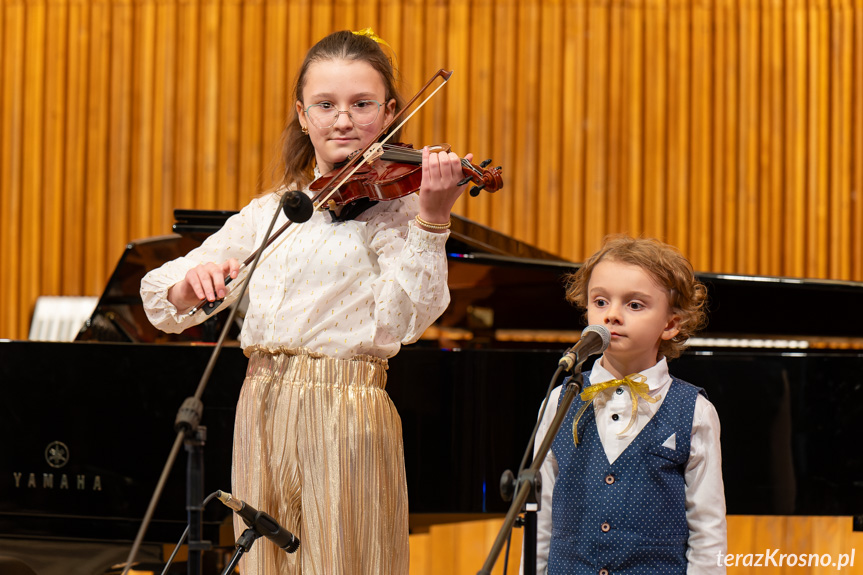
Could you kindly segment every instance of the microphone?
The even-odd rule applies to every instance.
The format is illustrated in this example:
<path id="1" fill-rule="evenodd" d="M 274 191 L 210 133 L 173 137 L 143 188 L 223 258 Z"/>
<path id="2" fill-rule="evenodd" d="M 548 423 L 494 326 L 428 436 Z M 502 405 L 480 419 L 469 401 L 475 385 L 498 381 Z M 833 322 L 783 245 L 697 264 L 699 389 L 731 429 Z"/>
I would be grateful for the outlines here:
<path id="1" fill-rule="evenodd" d="M 314 208 L 312 201 L 306 194 L 300 191 L 293 190 L 286 192 L 284 200 L 283 209 L 284 213 L 289 220 L 295 223 L 303 223 L 309 220 L 313 214 Z"/>
<path id="2" fill-rule="evenodd" d="M 564 367 L 564 371 L 568 373 L 572 371 L 574 365 L 580 366 L 589 356 L 602 353 L 608 346 L 611 339 L 611 335 L 608 329 L 601 325 L 589 325 L 583 330 L 582 335 L 578 342 L 565 352 L 563 356 L 559 361 L 559 366 Z"/>
<path id="3" fill-rule="evenodd" d="M 300 544 L 299 539 L 278 524 L 276 520 L 266 513 L 260 511 L 240 500 L 234 499 L 230 493 L 217 490 L 217 497 L 222 503 L 237 513 L 249 527 L 272 541 L 280 548 L 289 553 L 295 552 Z"/>

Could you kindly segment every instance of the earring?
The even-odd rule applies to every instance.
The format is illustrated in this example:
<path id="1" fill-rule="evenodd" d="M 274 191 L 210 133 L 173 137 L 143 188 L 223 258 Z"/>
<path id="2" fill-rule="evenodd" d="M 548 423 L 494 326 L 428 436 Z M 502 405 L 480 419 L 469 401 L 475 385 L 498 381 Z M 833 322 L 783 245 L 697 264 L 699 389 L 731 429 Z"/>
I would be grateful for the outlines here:
<path id="1" fill-rule="evenodd" d="M 301 129 L 302 133 L 307 135 L 309 132 L 308 128 L 306 126 L 302 126 Z"/>

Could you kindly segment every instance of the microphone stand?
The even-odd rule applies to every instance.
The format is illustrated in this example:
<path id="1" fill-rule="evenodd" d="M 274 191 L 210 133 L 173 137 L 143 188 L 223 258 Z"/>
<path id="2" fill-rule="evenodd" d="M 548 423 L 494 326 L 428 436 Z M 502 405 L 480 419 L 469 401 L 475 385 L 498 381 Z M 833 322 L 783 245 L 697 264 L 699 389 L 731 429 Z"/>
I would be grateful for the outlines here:
<path id="1" fill-rule="evenodd" d="M 221 575 L 228 575 L 234 572 L 234 569 L 242 557 L 242 555 L 250 550 L 252 545 L 261 535 L 255 528 L 248 527 L 237 540 L 235 545 L 236 549 L 229 562 L 226 566 Z"/>
<path id="2" fill-rule="evenodd" d="M 547 455 L 572 403 L 583 387 L 583 376 L 581 372 L 583 360 L 572 368 L 574 373 L 567 383 L 564 395 L 558 407 L 554 418 L 529 468 L 519 472 L 517 479 L 513 479 L 512 473 L 507 470 L 501 480 L 501 490 L 506 500 L 516 490 L 514 498 L 490 552 L 478 575 L 490 575 L 497 559 L 506 542 L 519 514 L 525 512 L 525 537 L 523 542 L 525 553 L 525 566 L 524 575 L 534 575 L 536 568 L 536 515 L 541 499 L 541 477 L 539 470 Z M 549 391 L 555 387 L 560 378 L 570 370 L 564 365 L 560 365 L 552 378 Z M 533 444 L 539 424 L 538 420 L 520 468 L 522 469 Z M 526 504 L 529 499 L 537 504 L 536 510 L 526 510 Z"/>
<path id="3" fill-rule="evenodd" d="M 234 305 L 232 305 L 230 313 L 193 397 L 187 397 L 179 409 L 175 421 L 176 437 L 133 544 L 121 575 L 127 575 L 135 559 L 167 479 L 176 459 L 181 443 L 185 443 L 188 454 L 187 465 L 187 512 L 189 524 L 189 531 L 187 573 L 191 575 L 197 575 L 201 573 L 203 551 L 211 548 L 211 542 L 201 540 L 203 533 L 203 509 L 201 505 L 203 498 L 203 447 L 206 437 L 206 428 L 198 425 L 203 411 L 202 397 L 229 330 L 232 325 L 240 303 L 261 256 L 267 245 L 266 241 L 258 250 Z M 289 193 L 285 192 L 280 199 L 278 207 L 263 238 L 269 238 L 278 216 L 282 211 Z"/>

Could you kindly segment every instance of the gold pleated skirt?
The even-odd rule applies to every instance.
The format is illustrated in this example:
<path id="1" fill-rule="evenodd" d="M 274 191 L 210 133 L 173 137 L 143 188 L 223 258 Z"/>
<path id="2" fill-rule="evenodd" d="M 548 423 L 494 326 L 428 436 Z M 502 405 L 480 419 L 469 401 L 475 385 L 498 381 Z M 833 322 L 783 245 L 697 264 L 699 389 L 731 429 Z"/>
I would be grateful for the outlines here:
<path id="1" fill-rule="evenodd" d="M 242 575 L 325 574 L 380 574 L 407 575 L 409 560 L 408 533 L 408 505 L 400 418 L 386 391 L 386 361 L 369 357 L 339 360 L 294 350 L 270 350 L 252 349 L 247 374 L 238 402 L 234 436 L 232 489 L 234 496 L 273 516 L 281 525 L 299 537 L 301 543 L 298 552 L 289 555 L 265 538 L 258 539 L 239 564 Z M 234 528 L 237 538 L 246 528 L 241 519 L 235 516 Z"/>

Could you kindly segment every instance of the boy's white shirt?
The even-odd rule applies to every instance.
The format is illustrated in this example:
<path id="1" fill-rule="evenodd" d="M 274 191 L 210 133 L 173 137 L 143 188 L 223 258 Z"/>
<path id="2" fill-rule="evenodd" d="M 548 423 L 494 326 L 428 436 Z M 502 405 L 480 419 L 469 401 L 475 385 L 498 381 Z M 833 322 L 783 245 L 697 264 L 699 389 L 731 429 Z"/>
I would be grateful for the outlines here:
<path id="1" fill-rule="evenodd" d="M 688 562 L 687 575 L 714 575 L 726 573 L 724 558 L 727 552 L 727 533 L 724 491 L 721 471 L 720 422 L 714 406 L 699 393 L 694 410 L 690 454 L 685 473 L 686 517 L 690 533 L 686 555 Z M 636 420 L 625 435 L 618 435 L 629 423 L 632 407 L 631 396 L 627 389 L 621 394 L 610 388 L 596 396 L 594 403 L 598 433 L 608 460 L 611 464 L 618 458 L 659 409 L 672 381 L 664 356 L 656 365 L 640 373 L 647 378 L 650 396 L 658 399 L 656 403 L 638 400 Z M 554 452 L 550 450 L 540 469 L 542 477 L 542 494 L 541 509 L 537 516 L 537 574 L 546 574 L 551 530 L 551 505 L 558 468 Z M 540 422 L 535 443 L 535 449 L 541 444 L 554 417 L 563 385 L 553 390 L 549 400 L 549 406 Z M 617 379 L 602 366 L 601 358 L 595 362 L 589 378 L 590 385 Z M 662 443 L 668 447 L 676 446 L 676 438 L 670 436 Z M 616 413 L 619 417 L 616 421 L 611 418 Z M 521 573 L 524 566 L 522 557 Z"/>

